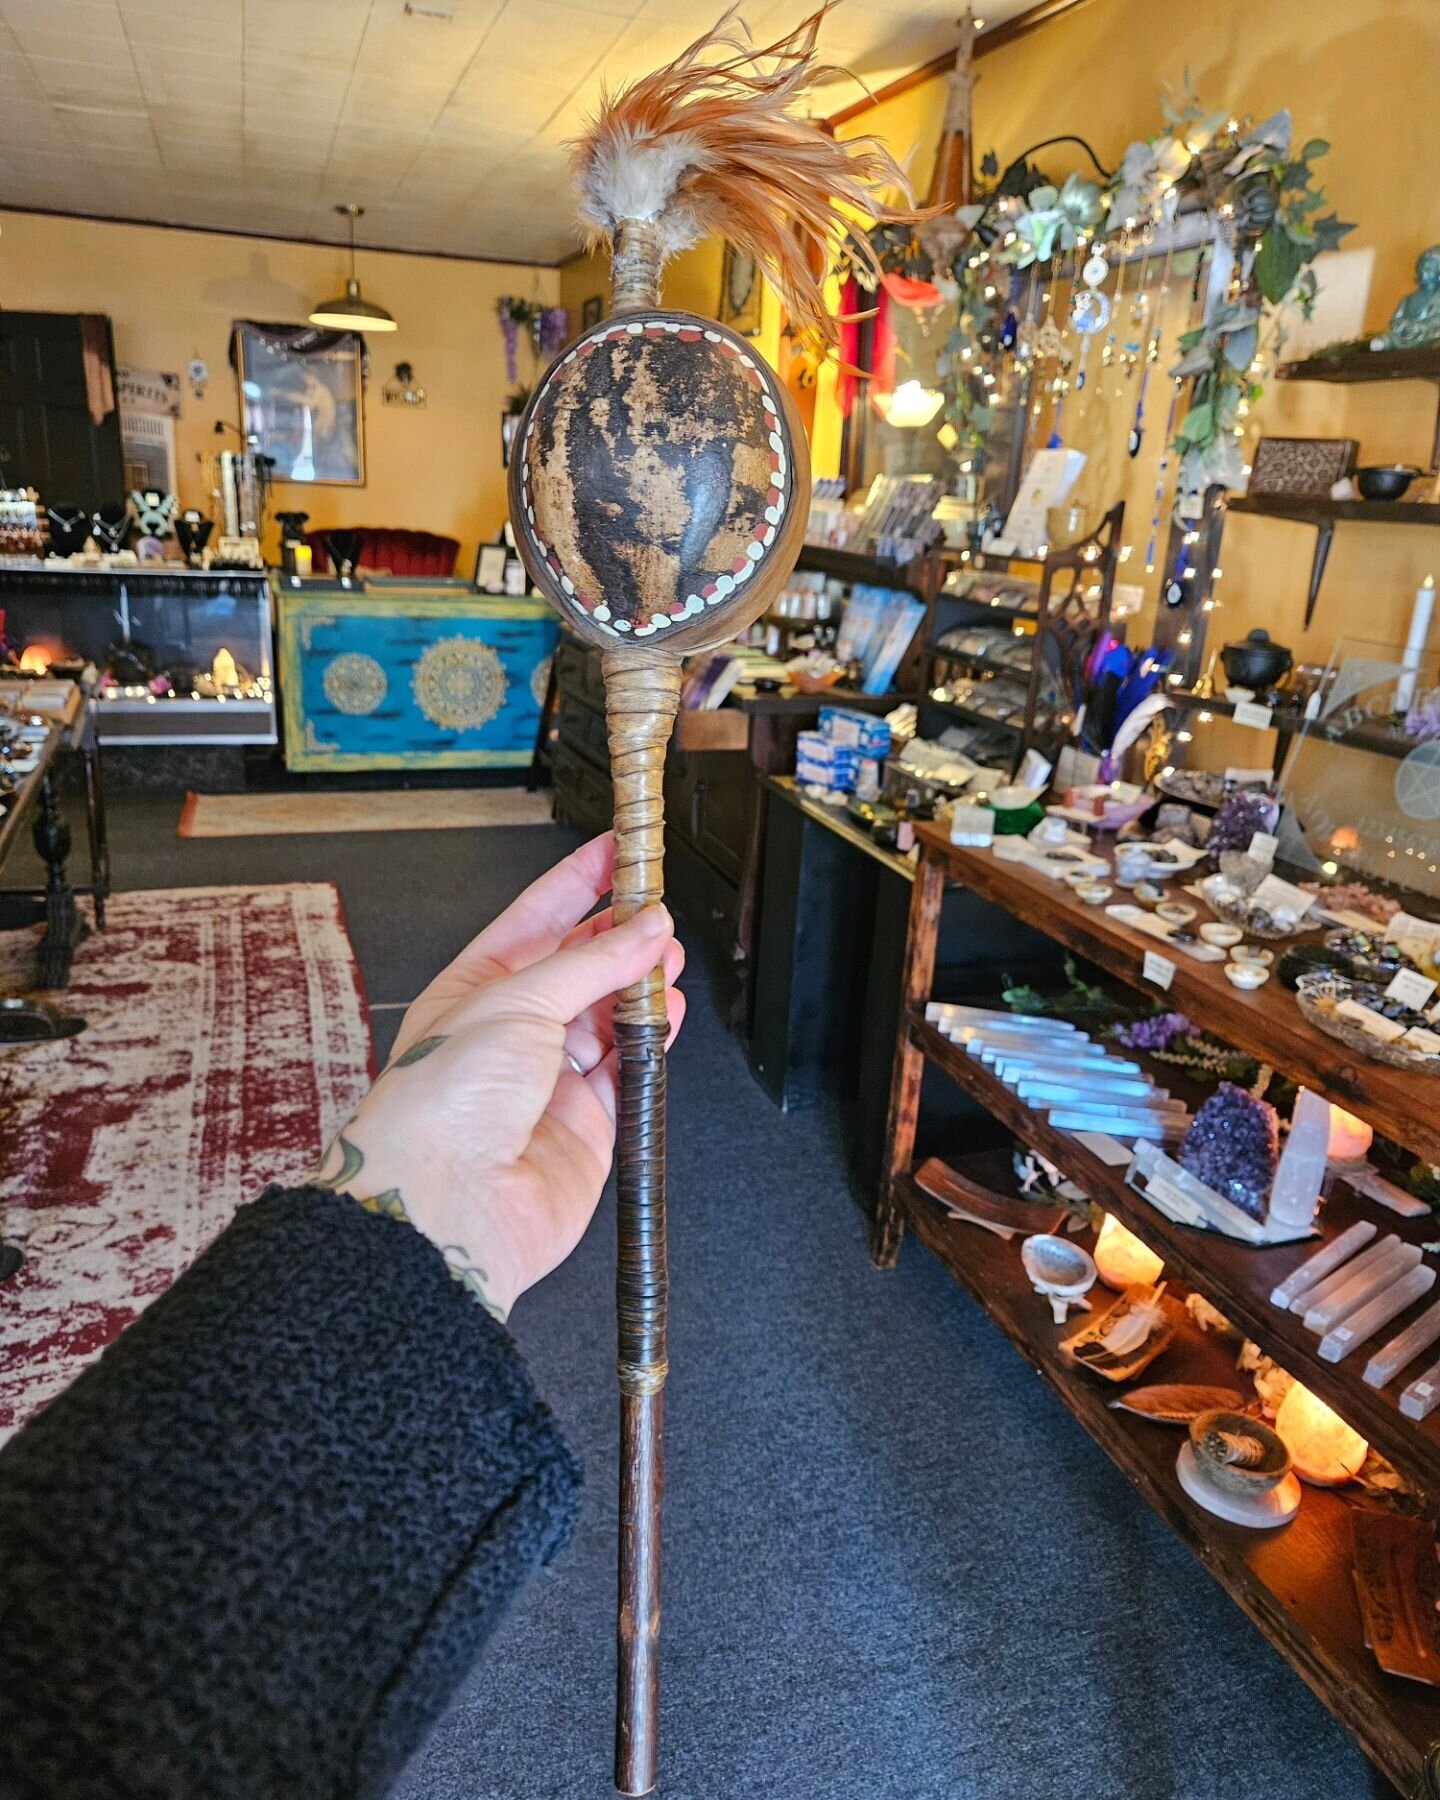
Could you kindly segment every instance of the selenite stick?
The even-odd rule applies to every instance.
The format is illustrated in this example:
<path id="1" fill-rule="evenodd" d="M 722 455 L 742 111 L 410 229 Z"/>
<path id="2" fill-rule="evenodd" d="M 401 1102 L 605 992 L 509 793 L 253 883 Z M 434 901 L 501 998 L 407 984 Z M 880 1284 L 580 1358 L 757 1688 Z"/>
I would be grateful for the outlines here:
<path id="1" fill-rule="evenodd" d="M 1405 1330 L 1381 1348 L 1370 1360 L 1364 1372 L 1364 1379 L 1367 1384 L 1378 1388 L 1382 1387 L 1440 1338 L 1440 1303 L 1432 1306 Z"/>
<path id="2" fill-rule="evenodd" d="M 1327 1299 L 1353 1277 L 1375 1266 L 1401 1240 L 1391 1232 L 1362 1253 L 1291 1300 L 1289 1309 L 1303 1314 L 1308 1308 Z"/>
<path id="3" fill-rule="evenodd" d="M 1330 1362 L 1339 1362 L 1354 1349 L 1366 1341 L 1432 1288 L 1435 1281 L 1435 1271 L 1419 1263 L 1406 1271 L 1394 1282 L 1328 1332 L 1318 1348 L 1321 1359 Z"/>
<path id="4" fill-rule="evenodd" d="M 1440 1362 L 1437 1362 L 1403 1391 L 1399 1403 L 1402 1414 L 1414 1420 L 1423 1420 L 1440 1401 Z"/>
<path id="5" fill-rule="evenodd" d="M 1420 1261 L 1421 1253 L 1418 1247 L 1398 1241 L 1388 1258 L 1378 1262 L 1368 1272 L 1356 1274 L 1330 1297 L 1316 1303 L 1305 1311 L 1303 1321 L 1306 1329 L 1321 1336 L 1329 1332 L 1333 1326 L 1356 1312 L 1395 1281 L 1400 1275 Z"/>
<path id="6" fill-rule="evenodd" d="M 1272 1304 L 1288 1309 L 1299 1296 L 1306 1293 L 1372 1240 L 1377 1234 L 1378 1227 L 1370 1221 L 1357 1221 L 1299 1265 L 1272 1290 L 1270 1297 Z"/>

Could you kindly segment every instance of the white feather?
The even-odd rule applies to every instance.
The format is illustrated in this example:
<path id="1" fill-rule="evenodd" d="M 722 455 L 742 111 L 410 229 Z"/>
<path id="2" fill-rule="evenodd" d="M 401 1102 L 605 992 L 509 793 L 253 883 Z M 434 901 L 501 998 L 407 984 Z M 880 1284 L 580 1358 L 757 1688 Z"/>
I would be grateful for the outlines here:
<path id="1" fill-rule="evenodd" d="M 597 146 L 577 174 L 581 218 L 601 229 L 612 233 L 621 220 L 658 220 L 661 254 L 668 256 L 691 246 L 702 235 L 685 208 L 672 204 L 678 184 L 686 172 L 707 160 L 697 141 L 683 132 L 660 139 L 622 134 Z"/>

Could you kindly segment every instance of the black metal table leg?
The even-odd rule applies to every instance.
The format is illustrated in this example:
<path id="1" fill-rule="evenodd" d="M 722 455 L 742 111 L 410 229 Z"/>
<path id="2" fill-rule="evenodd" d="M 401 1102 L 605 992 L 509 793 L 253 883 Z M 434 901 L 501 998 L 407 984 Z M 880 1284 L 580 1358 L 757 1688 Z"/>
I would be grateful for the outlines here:
<path id="1" fill-rule="evenodd" d="M 86 790 L 86 804 L 91 880 L 95 927 L 104 930 L 106 904 L 111 888 L 110 864 L 102 768 L 98 742 L 91 741 L 82 750 Z"/>
<path id="2" fill-rule="evenodd" d="M 40 946 L 38 984 L 42 988 L 60 988 L 68 984 L 72 954 L 84 930 L 66 868 L 72 840 L 71 831 L 56 802 L 52 775 L 47 771 L 42 781 L 33 838 L 36 850 L 47 867 L 47 881 L 44 899 L 46 929 Z"/>

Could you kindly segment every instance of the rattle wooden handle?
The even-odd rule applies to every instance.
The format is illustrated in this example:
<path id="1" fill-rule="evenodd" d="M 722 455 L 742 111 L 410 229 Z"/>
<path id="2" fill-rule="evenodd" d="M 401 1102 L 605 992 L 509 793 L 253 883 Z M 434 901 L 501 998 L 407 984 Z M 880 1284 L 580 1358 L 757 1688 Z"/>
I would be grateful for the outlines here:
<path id="1" fill-rule="evenodd" d="M 614 1014 L 619 1082 L 617 1133 L 618 1241 L 617 1287 L 618 1371 L 621 1399 L 615 1785 L 625 1795 L 647 1794 L 657 1781 L 663 1422 L 668 1286 L 665 1205 L 666 1010 L 662 967 L 618 995 Z M 627 646 L 604 656 L 608 737 L 614 790 L 614 913 L 619 923 L 663 896 L 663 767 L 679 699 L 680 667 L 677 657 Z"/>

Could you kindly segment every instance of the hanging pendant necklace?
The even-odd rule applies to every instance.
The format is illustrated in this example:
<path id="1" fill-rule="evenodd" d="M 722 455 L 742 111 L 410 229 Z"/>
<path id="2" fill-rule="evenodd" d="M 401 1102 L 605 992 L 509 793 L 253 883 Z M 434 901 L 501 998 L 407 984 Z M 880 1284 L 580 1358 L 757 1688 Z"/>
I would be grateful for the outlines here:
<path id="1" fill-rule="evenodd" d="M 1163 512 L 1175 426 L 1185 378 L 1172 378 L 1172 393 L 1165 426 L 1162 454 L 1158 467 L 1149 540 L 1146 552 L 1145 572 L 1150 575 L 1155 570 L 1158 538 Z M 1197 254 L 1186 323 L 1193 317 L 1205 259 L 1205 250 L 1203 246 Z"/>
<path id="2" fill-rule="evenodd" d="M 1151 369 L 1158 362 L 1170 289 L 1169 285 L 1174 244 L 1167 250 L 1147 347 L 1145 361 L 1132 426 L 1127 439 L 1127 454 L 1133 461 L 1139 454 L 1144 436 L 1144 409 Z"/>
<path id="3" fill-rule="evenodd" d="M 1086 363 L 1091 337 L 1104 329 L 1111 316 L 1111 303 L 1102 290 L 1102 285 L 1109 272 L 1109 266 L 1101 246 L 1097 243 L 1081 267 L 1081 284 L 1073 293 L 1070 310 L 1070 322 L 1081 341 L 1075 391 L 1083 391 L 1086 383 Z"/>

